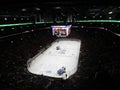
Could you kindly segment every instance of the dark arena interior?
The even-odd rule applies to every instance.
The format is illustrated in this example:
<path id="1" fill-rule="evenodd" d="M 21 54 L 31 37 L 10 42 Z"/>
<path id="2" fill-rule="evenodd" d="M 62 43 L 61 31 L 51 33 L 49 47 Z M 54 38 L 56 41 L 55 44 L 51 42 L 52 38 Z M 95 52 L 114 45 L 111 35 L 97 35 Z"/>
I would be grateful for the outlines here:
<path id="1" fill-rule="evenodd" d="M 76 2 L 70 1 L 57 2 L 39 1 L 40 2 L 34 1 L 22 2 L 16 0 L 16 2 L 10 0 L 8 3 L 4 2 L 0 4 L 0 88 L 3 90 L 20 90 L 43 89 L 66 89 L 97 88 L 97 89 L 102 88 L 120 88 L 120 30 L 120 5 L 114 5 L 113 0 L 107 4 L 101 3 L 94 4 L 96 3 L 89 4 L 91 3 L 86 1 L 80 2 L 81 1 Z M 59 38 L 75 38 L 81 40 L 81 49 L 79 57 L 78 69 L 76 73 L 66 80 L 37 75 L 31 74 L 27 69 L 27 61 L 38 53 L 42 48 Z M 51 25 L 71 25 L 71 33 L 66 37 L 57 37 L 52 35 Z"/>

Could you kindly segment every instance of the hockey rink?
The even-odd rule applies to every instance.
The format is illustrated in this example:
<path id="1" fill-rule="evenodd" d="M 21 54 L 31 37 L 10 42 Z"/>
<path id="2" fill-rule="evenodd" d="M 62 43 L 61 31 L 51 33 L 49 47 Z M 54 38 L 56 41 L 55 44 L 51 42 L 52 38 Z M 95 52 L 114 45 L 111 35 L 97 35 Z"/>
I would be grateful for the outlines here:
<path id="1" fill-rule="evenodd" d="M 34 74 L 48 76 L 48 77 L 61 78 L 66 79 L 68 78 L 72 75 L 77 71 L 78 64 L 80 51 L 81 41 L 78 39 L 58 39 L 52 43 L 49 47 L 50 48 L 47 48 L 43 51 L 38 53 L 37 55 L 32 58 L 28 60 L 27 65 L 27 67 L 28 71 Z"/>

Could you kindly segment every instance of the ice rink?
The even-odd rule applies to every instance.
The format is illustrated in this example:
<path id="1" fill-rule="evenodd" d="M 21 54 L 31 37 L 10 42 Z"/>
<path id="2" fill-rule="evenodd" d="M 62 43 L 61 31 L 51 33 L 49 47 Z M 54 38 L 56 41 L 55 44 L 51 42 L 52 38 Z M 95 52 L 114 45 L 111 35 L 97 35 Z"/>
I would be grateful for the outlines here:
<path id="1" fill-rule="evenodd" d="M 34 74 L 47 76 L 51 77 L 67 79 L 68 78 L 76 72 L 77 70 L 78 63 L 80 51 L 81 41 L 78 39 L 58 39 L 52 43 L 50 47 L 43 51 L 42 53 L 40 52 L 35 56 L 29 60 L 28 59 L 27 65 L 28 71 Z"/>

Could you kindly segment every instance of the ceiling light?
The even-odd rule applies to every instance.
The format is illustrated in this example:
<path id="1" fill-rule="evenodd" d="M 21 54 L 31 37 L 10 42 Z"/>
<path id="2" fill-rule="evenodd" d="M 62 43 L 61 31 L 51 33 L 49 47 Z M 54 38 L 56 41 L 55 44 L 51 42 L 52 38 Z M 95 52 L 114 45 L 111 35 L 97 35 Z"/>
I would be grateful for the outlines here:
<path id="1" fill-rule="evenodd" d="M 40 8 L 34 8 L 38 11 L 40 11 Z"/>
<path id="2" fill-rule="evenodd" d="M 114 12 L 110 11 L 112 12 L 108 12 L 108 14 L 112 14 Z"/>
<path id="3" fill-rule="evenodd" d="M 26 11 L 28 10 L 24 8 L 20 11 Z"/>

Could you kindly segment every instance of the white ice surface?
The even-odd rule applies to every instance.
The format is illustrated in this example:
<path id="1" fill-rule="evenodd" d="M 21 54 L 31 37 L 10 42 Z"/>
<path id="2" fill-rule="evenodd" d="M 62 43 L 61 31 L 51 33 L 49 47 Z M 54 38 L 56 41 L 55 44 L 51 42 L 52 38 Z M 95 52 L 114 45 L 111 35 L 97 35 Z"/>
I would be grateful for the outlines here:
<path id="1" fill-rule="evenodd" d="M 33 58 L 29 64 L 27 68 L 28 68 L 28 71 L 34 74 L 41 75 L 49 76 L 50 77 L 61 78 L 65 78 L 65 74 L 67 74 L 67 75 L 66 79 L 67 78 L 74 74 L 77 70 L 78 63 L 80 50 L 81 42 L 82 41 L 78 40 L 74 39 L 74 40 L 69 39 L 65 40 L 64 39 L 56 41 L 49 47 L 49 48 L 45 50 L 42 54 L 40 53 L 35 57 L 33 57 Z M 62 75 L 58 75 L 57 72 L 58 70 L 62 68 L 63 67 L 67 68 L 66 69 L 66 73 Z M 60 49 L 58 50 L 55 48 L 57 47 L 59 46 Z"/>

